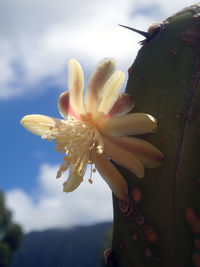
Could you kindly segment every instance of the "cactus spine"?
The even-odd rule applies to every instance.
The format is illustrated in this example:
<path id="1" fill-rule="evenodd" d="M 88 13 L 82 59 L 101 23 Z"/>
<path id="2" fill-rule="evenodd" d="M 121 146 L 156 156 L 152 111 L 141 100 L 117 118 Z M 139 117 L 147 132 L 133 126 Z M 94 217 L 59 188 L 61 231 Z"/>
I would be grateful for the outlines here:
<path id="1" fill-rule="evenodd" d="M 155 267 L 159 266 L 166 267 L 181 267 L 200 266 L 200 131 L 200 3 L 187 8 L 165 20 L 155 34 L 144 43 L 129 71 L 129 79 L 126 91 L 134 97 L 136 105 L 134 112 L 145 112 L 154 116 L 158 121 L 158 130 L 156 134 L 143 137 L 148 140 L 164 152 L 165 158 L 164 164 L 157 169 L 146 169 L 144 179 L 139 179 L 126 170 L 119 167 L 129 186 L 129 198 L 123 202 L 119 202 L 113 195 L 114 211 L 113 252 L 110 256 L 109 266 L 129 267 Z"/>

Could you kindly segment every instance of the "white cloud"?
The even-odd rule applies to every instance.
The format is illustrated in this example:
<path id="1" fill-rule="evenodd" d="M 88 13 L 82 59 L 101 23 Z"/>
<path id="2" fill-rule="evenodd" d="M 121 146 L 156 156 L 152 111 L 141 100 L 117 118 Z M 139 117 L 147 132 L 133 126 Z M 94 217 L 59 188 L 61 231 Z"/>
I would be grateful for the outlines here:
<path id="1" fill-rule="evenodd" d="M 152 22 L 165 18 L 184 6 L 192 4 L 196 2 L 183 0 L 176 1 L 168 0 L 170 1 L 150 0 L 152 1 L 143 0 L 139 1 L 135 0 L 104 0 L 100 1 L 84 0 L 76 0 L 72 1 L 68 0 L 48 1 L 32 0 L 28 1 L 22 0 L 15 1 L 9 0 L 2 0 L 0 12 L 0 67 L 1 71 L 0 80 L 0 99 L 14 97 L 34 88 L 40 87 L 37 84 L 48 77 L 53 77 L 53 83 L 58 86 L 62 84 L 65 77 L 61 80 L 59 75 L 63 70 L 67 68 L 67 62 L 69 58 L 74 57 L 81 61 L 87 71 L 90 71 L 99 60 L 105 57 L 112 57 L 116 58 L 118 67 L 126 71 L 133 61 L 139 47 L 137 43 L 141 38 L 137 35 L 117 27 L 118 23 L 125 24 L 143 29 L 144 31 Z M 145 14 L 145 10 L 153 9 L 155 11 Z"/>
<path id="2" fill-rule="evenodd" d="M 96 173 L 93 174 L 93 184 L 91 185 L 87 180 L 87 173 L 84 180 L 76 191 L 67 194 L 62 192 L 62 180 L 55 178 L 59 166 L 51 166 L 47 164 L 43 164 L 40 169 L 40 173 L 38 179 L 38 187 L 33 189 L 33 193 L 29 194 L 19 188 L 6 192 L 6 201 L 7 205 L 12 211 L 14 220 L 22 225 L 23 229 L 27 232 L 34 230 L 41 230 L 60 227 L 68 228 L 76 225 L 96 223 L 97 222 L 112 221 L 112 208 L 111 191 L 100 176 Z"/>

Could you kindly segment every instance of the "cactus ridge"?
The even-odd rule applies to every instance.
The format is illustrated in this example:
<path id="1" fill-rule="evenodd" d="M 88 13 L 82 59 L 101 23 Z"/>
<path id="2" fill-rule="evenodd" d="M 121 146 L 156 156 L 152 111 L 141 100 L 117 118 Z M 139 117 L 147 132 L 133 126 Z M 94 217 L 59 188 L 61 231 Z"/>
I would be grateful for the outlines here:
<path id="1" fill-rule="evenodd" d="M 186 106 L 185 113 L 186 114 L 182 114 L 183 118 L 184 118 L 182 127 L 180 129 L 180 133 L 177 142 L 177 146 L 174 165 L 173 180 L 173 222 L 174 230 L 173 228 L 174 236 L 174 241 L 176 245 L 176 253 L 177 257 L 176 262 L 178 267 L 179 262 L 178 257 L 180 257 L 178 250 L 176 238 L 176 191 L 177 179 L 181 178 L 178 173 L 181 162 L 182 151 L 184 148 L 184 141 L 186 128 L 189 126 L 196 115 L 196 108 L 195 93 L 198 88 L 199 83 L 200 79 L 200 35 L 198 32 L 198 28 L 200 21 L 200 13 L 199 15 L 200 8 L 197 4 L 189 9 L 192 11 L 194 20 L 195 20 L 195 25 L 194 29 L 190 30 L 186 30 L 181 37 L 182 41 L 187 45 L 192 46 L 196 50 L 195 55 L 196 53 L 196 58 L 194 64 L 194 71 L 191 79 L 189 82 L 188 92 L 189 92 L 187 108 Z M 188 12 L 188 8 L 183 10 Z M 183 13 L 180 11 L 179 15 Z"/>

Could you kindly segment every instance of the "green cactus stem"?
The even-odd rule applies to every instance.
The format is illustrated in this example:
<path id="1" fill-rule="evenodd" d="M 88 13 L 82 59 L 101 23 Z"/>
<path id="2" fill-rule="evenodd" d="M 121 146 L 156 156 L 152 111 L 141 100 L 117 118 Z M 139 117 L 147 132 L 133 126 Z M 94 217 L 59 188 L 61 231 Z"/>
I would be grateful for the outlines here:
<path id="1" fill-rule="evenodd" d="M 145 179 L 138 179 L 127 170 L 118 167 L 127 181 L 129 189 L 129 196 L 126 201 L 120 201 L 113 195 L 114 211 L 114 225 L 112 251 L 109 262 L 109 266 L 130 267 L 185 267 L 200 266 L 200 131 L 200 2 L 181 11 L 167 19 L 161 24 L 155 24 L 150 28 L 149 33 L 159 27 L 154 35 L 145 41 L 129 71 L 129 76 L 127 88 L 127 92 L 135 98 L 135 112 L 145 112 L 155 117 L 158 122 L 158 132 L 151 135 L 142 136 L 161 150 L 165 156 L 164 164 L 156 169 L 145 169 Z"/>

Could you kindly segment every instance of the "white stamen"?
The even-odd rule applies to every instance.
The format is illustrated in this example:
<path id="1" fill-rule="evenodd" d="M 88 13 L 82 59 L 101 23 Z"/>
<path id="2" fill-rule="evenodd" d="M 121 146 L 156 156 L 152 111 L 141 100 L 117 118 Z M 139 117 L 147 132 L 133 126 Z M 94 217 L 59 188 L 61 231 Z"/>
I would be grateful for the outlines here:
<path id="1" fill-rule="evenodd" d="M 66 171 L 68 167 L 72 164 L 76 172 L 81 176 L 83 176 L 85 172 L 85 168 L 87 163 L 93 163 L 94 153 L 102 154 L 104 146 L 102 137 L 96 128 L 86 122 L 82 122 L 78 121 L 71 116 L 68 120 L 51 130 L 48 135 L 42 136 L 43 139 L 47 138 L 48 139 L 55 139 L 56 143 L 56 151 L 60 151 L 62 154 L 66 153 L 64 160 L 57 173 L 57 178 L 60 178 L 64 171 Z"/>

